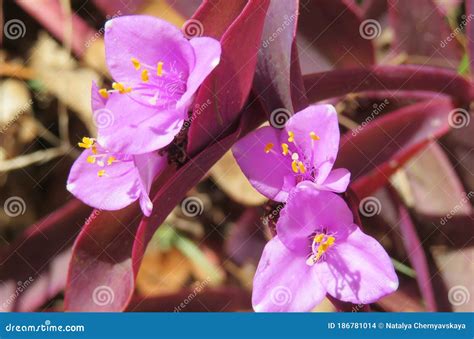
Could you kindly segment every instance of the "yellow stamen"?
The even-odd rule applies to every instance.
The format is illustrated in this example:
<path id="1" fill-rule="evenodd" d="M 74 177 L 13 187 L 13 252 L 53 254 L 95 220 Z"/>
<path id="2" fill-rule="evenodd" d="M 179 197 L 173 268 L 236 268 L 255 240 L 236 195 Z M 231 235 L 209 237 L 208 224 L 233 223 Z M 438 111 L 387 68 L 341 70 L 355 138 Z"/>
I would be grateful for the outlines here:
<path id="1" fill-rule="evenodd" d="M 103 88 L 102 89 L 98 89 L 100 90 L 98 91 L 101 96 L 106 99 L 109 97 L 109 93 L 108 93 L 107 89 Z"/>
<path id="2" fill-rule="evenodd" d="M 330 246 L 332 246 L 335 242 L 335 238 L 332 236 L 328 236 L 327 241 L 326 239 L 326 243 Z"/>
<path id="3" fill-rule="evenodd" d="M 281 144 L 282 149 L 282 153 L 283 155 L 287 155 L 288 153 L 288 144 L 284 143 Z"/>
<path id="4" fill-rule="evenodd" d="M 322 241 L 324 238 L 324 234 L 322 233 L 315 235 L 313 241 L 318 243 Z"/>
<path id="5" fill-rule="evenodd" d="M 141 78 L 143 82 L 147 82 L 149 81 L 149 77 L 148 70 L 144 69 L 143 71 L 142 69 Z"/>
<path id="6" fill-rule="evenodd" d="M 114 82 L 112 85 L 112 88 L 118 91 L 119 91 L 120 94 L 128 93 L 132 91 L 132 89 L 133 88 L 129 87 L 126 88 L 122 83 L 118 82 Z"/>
<path id="7" fill-rule="evenodd" d="M 311 133 L 310 131 L 310 136 L 312 140 L 319 140 L 320 138 L 319 136 L 315 134 L 316 133 L 312 131 Z"/>
<path id="8" fill-rule="evenodd" d="M 114 156 L 110 156 L 107 161 L 107 165 L 110 165 L 117 160 L 116 159 Z"/>
<path id="9" fill-rule="evenodd" d="M 96 159 L 94 156 L 91 155 L 87 157 L 87 162 L 93 164 L 95 163 Z"/>
<path id="10" fill-rule="evenodd" d="M 136 70 L 139 70 L 141 66 L 141 65 L 138 59 L 137 59 L 133 57 L 132 56 L 131 61 Z"/>
<path id="11" fill-rule="evenodd" d="M 96 146 L 92 146 L 91 150 L 94 155 L 95 155 L 99 152 L 97 152 L 97 147 Z"/>
<path id="12" fill-rule="evenodd" d="M 288 137 L 289 135 L 288 140 L 288 142 L 294 142 L 294 132 L 290 131 L 288 131 Z"/>
<path id="13" fill-rule="evenodd" d="M 78 143 L 78 146 L 85 149 L 88 149 L 92 147 L 94 143 L 94 139 L 86 137 L 83 137 L 81 142 Z"/>
<path id="14" fill-rule="evenodd" d="M 293 172 L 296 173 L 298 173 L 298 164 L 296 160 L 293 160 L 292 164 L 291 164 Z"/>
<path id="15" fill-rule="evenodd" d="M 161 60 L 159 63 L 158 61 L 157 68 L 157 75 L 161 77 L 163 74 L 163 63 Z"/>
<path id="16" fill-rule="evenodd" d="M 300 172 L 304 174 L 306 171 L 306 169 L 303 163 L 304 162 L 299 161 L 298 164 L 298 165 Z"/>
<path id="17" fill-rule="evenodd" d="M 268 153 L 273 149 L 274 145 L 273 143 L 270 143 L 266 144 L 264 149 L 265 153 Z"/>
<path id="18" fill-rule="evenodd" d="M 99 170 L 97 173 L 98 177 L 103 177 L 105 174 L 105 170 Z"/>

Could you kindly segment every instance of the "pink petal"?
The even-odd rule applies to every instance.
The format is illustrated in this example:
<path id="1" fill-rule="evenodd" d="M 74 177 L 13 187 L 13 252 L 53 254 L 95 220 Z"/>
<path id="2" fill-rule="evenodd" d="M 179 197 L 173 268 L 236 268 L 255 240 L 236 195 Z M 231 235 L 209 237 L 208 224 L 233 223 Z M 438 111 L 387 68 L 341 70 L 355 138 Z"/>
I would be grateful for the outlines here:
<path id="1" fill-rule="evenodd" d="M 309 254 L 311 241 L 310 236 L 324 228 L 329 233 L 334 233 L 337 239 L 342 239 L 347 236 L 346 226 L 353 222 L 353 217 L 351 212 L 342 198 L 335 194 L 330 192 L 316 190 L 313 183 L 306 181 L 301 183 L 292 191 L 285 207 L 280 213 L 280 217 L 276 226 L 278 235 L 281 241 L 291 250 L 302 254 Z"/>
<path id="2" fill-rule="evenodd" d="M 110 20 L 105 24 L 105 37 L 106 59 L 109 70 L 114 80 L 131 85 L 141 82 L 140 76 L 140 72 L 135 69 L 131 61 L 134 57 L 143 64 L 147 64 L 154 67 L 162 60 L 164 67 L 172 65 L 177 72 L 182 72 L 187 77 L 190 71 L 194 66 L 194 53 L 190 43 L 183 35 L 179 29 L 167 22 L 151 16 L 135 15 L 118 17 Z"/>
<path id="3" fill-rule="evenodd" d="M 322 190 L 333 191 L 331 192 L 341 193 L 345 192 L 350 182 L 350 178 L 351 174 L 348 170 L 343 168 L 338 168 L 340 169 L 335 169 L 331 171 L 325 181 L 320 185 L 315 184 L 315 188 Z"/>
<path id="4" fill-rule="evenodd" d="M 195 64 L 189 75 L 187 82 L 187 89 L 180 100 L 180 104 L 186 105 L 201 84 L 210 73 L 220 62 L 221 50 L 220 42 L 212 38 L 204 37 L 197 37 L 190 40 L 190 43 L 194 50 L 195 56 Z"/>
<path id="5" fill-rule="evenodd" d="M 288 195 L 289 190 L 296 184 L 294 176 L 291 170 L 291 158 L 282 156 L 279 139 L 279 132 L 273 128 L 266 126 L 251 133 L 236 143 L 233 148 L 233 153 L 241 169 L 255 189 L 270 199 L 277 201 L 285 201 Z M 265 153 L 265 146 L 270 143 L 274 145 L 272 151 Z"/>
<path id="6" fill-rule="evenodd" d="M 180 130 L 183 124 L 185 116 L 185 112 L 184 108 L 178 109 L 172 108 L 172 109 L 160 111 L 153 107 L 140 104 L 125 94 L 114 93 L 110 95 L 105 108 L 94 112 L 94 116 L 98 122 L 98 142 L 107 149 L 118 153 L 135 154 L 139 154 L 148 153 L 168 145 Z M 106 123 L 100 124 L 100 114 L 107 118 Z"/>
<path id="7" fill-rule="evenodd" d="M 373 238 L 363 233 L 357 225 L 351 224 L 351 232 L 345 240 L 339 242 L 336 237 L 336 242 L 334 247 L 328 250 L 325 257 L 325 261 L 316 264 L 316 268 L 318 276 L 330 295 L 340 300 L 357 304 L 367 304 L 375 302 L 382 297 L 395 291 L 398 287 L 398 279 L 390 259 L 388 255 L 380 244 Z"/>
<path id="8" fill-rule="evenodd" d="M 87 157 L 92 154 L 91 149 L 86 149 L 79 157 L 72 166 L 67 183 L 67 189 L 75 196 L 86 204 L 99 209 L 106 210 L 117 210 L 125 207 L 137 200 L 141 193 L 141 187 L 137 171 L 133 161 L 121 161 L 105 167 L 106 173 L 103 177 L 98 177 L 97 173 L 101 168 L 95 164 L 91 164 L 86 161 Z"/>
<path id="9" fill-rule="evenodd" d="M 340 133 L 338 123 L 337 113 L 332 105 L 312 105 L 292 116 L 287 122 L 285 128 L 285 132 L 282 136 L 282 142 L 287 142 L 288 135 L 287 132 L 292 131 L 295 136 L 295 143 L 301 150 L 304 154 L 306 158 L 311 158 L 313 153 L 313 163 L 318 172 L 316 182 L 319 184 L 323 183 L 331 170 L 336 159 L 339 145 Z M 312 131 L 321 139 L 313 141 L 310 137 Z"/>
<path id="10" fill-rule="evenodd" d="M 268 242 L 265 247 L 254 278 L 252 300 L 254 310 L 258 312 L 306 312 L 311 310 L 322 301 L 327 293 L 318 280 L 315 274 L 315 270 L 307 265 L 305 256 L 298 256 L 286 248 L 277 236 Z"/>

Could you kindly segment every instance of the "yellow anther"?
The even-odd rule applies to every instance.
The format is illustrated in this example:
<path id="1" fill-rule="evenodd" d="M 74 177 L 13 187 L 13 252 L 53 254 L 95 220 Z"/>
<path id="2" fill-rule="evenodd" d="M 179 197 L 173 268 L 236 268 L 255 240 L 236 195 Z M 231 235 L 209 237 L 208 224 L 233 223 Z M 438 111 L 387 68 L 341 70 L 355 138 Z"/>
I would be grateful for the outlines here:
<path id="1" fill-rule="evenodd" d="M 94 155 L 95 155 L 99 152 L 97 152 L 97 147 L 96 146 L 92 146 L 91 150 Z"/>
<path id="2" fill-rule="evenodd" d="M 292 169 L 294 173 L 298 173 L 298 164 L 296 160 L 293 160 L 292 164 L 291 165 Z"/>
<path id="3" fill-rule="evenodd" d="M 319 136 L 315 134 L 316 133 L 312 131 L 311 133 L 310 131 L 310 136 L 312 140 L 318 140 L 320 139 Z"/>
<path id="4" fill-rule="evenodd" d="M 139 70 L 141 66 L 141 65 L 138 59 L 137 59 L 133 57 L 132 56 L 131 61 L 136 70 Z"/>
<path id="5" fill-rule="evenodd" d="M 324 238 L 324 234 L 322 233 L 315 235 L 313 241 L 318 243 L 322 241 Z"/>
<path id="6" fill-rule="evenodd" d="M 116 159 L 114 156 L 110 156 L 107 161 L 107 165 L 110 165 L 117 160 Z"/>
<path id="7" fill-rule="evenodd" d="M 105 174 L 105 170 L 99 170 L 97 173 L 98 177 L 103 177 Z"/>
<path id="8" fill-rule="evenodd" d="M 87 160 L 88 163 L 94 164 L 96 160 L 97 159 L 93 156 L 91 155 L 89 156 L 88 156 L 86 160 Z"/>
<path id="9" fill-rule="evenodd" d="M 162 76 L 163 74 L 163 63 L 161 60 L 159 63 L 158 61 L 157 68 L 157 74 L 158 76 Z"/>
<path id="10" fill-rule="evenodd" d="M 288 142 L 294 142 L 294 132 L 290 131 L 288 131 L 288 137 L 289 135 L 288 140 Z"/>
<path id="11" fill-rule="evenodd" d="M 273 143 L 270 143 L 266 144 L 264 149 L 265 153 L 268 153 L 273 149 L 274 145 Z"/>
<path id="12" fill-rule="evenodd" d="M 305 173 L 306 171 L 306 169 L 303 163 L 304 162 L 299 161 L 298 164 L 299 169 L 301 173 Z"/>
<path id="13" fill-rule="evenodd" d="M 122 83 L 118 82 L 114 82 L 112 85 L 112 88 L 118 91 L 119 91 L 120 94 L 128 93 L 132 91 L 132 88 L 130 87 L 125 87 Z"/>
<path id="14" fill-rule="evenodd" d="M 326 244 L 329 244 L 327 245 L 332 246 L 335 242 L 335 238 L 331 236 L 328 236 L 327 241 L 326 239 Z"/>
<path id="15" fill-rule="evenodd" d="M 283 155 L 287 155 L 289 153 L 288 144 L 284 143 L 281 144 L 282 149 L 282 153 Z"/>
<path id="16" fill-rule="evenodd" d="M 83 137 L 82 140 L 82 142 L 79 142 L 78 145 L 79 147 L 87 149 L 91 148 L 94 144 L 94 139 L 86 137 Z"/>
<path id="17" fill-rule="evenodd" d="M 148 82 L 149 80 L 149 75 L 148 70 L 144 69 L 143 71 L 142 69 L 141 78 L 143 82 Z"/>
<path id="18" fill-rule="evenodd" d="M 107 89 L 103 88 L 102 89 L 98 89 L 100 90 L 98 91 L 101 96 L 106 99 L 109 97 L 109 93 L 108 93 Z"/>

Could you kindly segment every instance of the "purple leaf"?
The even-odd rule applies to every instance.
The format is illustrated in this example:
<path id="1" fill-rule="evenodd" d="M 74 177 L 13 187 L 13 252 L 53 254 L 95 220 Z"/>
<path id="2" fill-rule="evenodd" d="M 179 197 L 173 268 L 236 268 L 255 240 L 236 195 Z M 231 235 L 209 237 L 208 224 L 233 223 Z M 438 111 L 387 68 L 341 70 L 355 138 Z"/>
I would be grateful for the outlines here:
<path id="1" fill-rule="evenodd" d="M 376 90 L 385 91 L 389 90 L 394 91 L 408 90 L 406 91 L 424 91 L 447 94 L 459 100 L 460 104 L 469 103 L 471 99 L 471 86 L 470 82 L 460 76 L 455 72 L 438 68 L 418 66 L 378 66 L 369 69 L 357 68 L 358 69 L 337 70 L 326 72 L 312 74 L 304 77 L 305 88 L 307 89 L 307 95 L 310 102 L 315 102 L 348 94 Z"/>
<path id="2" fill-rule="evenodd" d="M 448 114 L 454 107 L 450 100 L 441 99 L 422 102 L 394 111 L 352 132 L 346 133 L 341 140 L 339 154 L 335 166 L 350 169 L 353 181 L 351 186 L 359 198 L 369 195 L 387 182 L 389 176 L 393 173 L 432 139 L 440 136 L 449 131 Z"/>
<path id="3" fill-rule="evenodd" d="M 222 52 L 220 63 L 202 84 L 195 101 L 195 108 L 193 112 L 193 120 L 188 135 L 188 142 L 187 149 L 189 154 L 193 155 L 200 151 L 208 144 L 230 132 L 229 127 L 235 123 L 247 99 L 252 84 L 264 21 L 269 1 L 263 1 L 251 0 L 221 38 Z"/>
<path id="4" fill-rule="evenodd" d="M 67 267 L 70 256 L 70 250 L 74 239 L 80 230 L 81 226 L 92 209 L 75 199 L 68 202 L 62 207 L 31 226 L 12 244 L 3 250 L 0 259 L 0 280 L 2 284 L 0 288 L 0 310 L 9 311 L 29 312 L 34 311 L 62 290 L 65 286 Z"/>
<path id="5" fill-rule="evenodd" d="M 457 69 L 460 60 L 462 55 L 462 48 L 457 39 L 450 38 L 451 30 L 442 12 L 434 0 L 418 0 L 414 2 L 409 0 L 389 0 L 389 14 L 391 25 L 395 34 L 392 51 L 396 53 L 407 53 L 409 57 L 414 56 L 409 61 L 410 63 L 440 65 L 451 68 Z M 424 57 L 418 60 L 417 57 Z"/>
<path id="6" fill-rule="evenodd" d="M 359 30 L 362 24 L 362 20 L 360 14 L 360 9 L 352 2 L 341 0 L 302 0 L 300 4 L 300 9 L 299 28 L 303 35 L 309 41 L 311 46 L 316 49 L 337 67 L 358 67 L 362 65 L 370 65 L 375 63 L 375 53 L 372 41 L 361 36 Z"/>

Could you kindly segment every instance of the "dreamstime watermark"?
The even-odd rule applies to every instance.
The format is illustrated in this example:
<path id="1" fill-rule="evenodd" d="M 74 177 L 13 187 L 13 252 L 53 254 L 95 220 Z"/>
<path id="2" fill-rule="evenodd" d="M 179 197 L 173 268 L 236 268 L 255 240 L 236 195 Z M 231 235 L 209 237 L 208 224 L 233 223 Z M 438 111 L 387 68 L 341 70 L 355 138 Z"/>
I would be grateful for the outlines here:
<path id="1" fill-rule="evenodd" d="M 24 200 L 20 197 L 17 196 L 13 196 L 9 198 L 4 202 L 4 210 L 6 215 L 10 217 L 16 217 L 20 215 L 24 215 L 26 211 L 26 204 Z"/>
<path id="2" fill-rule="evenodd" d="M 6 38 L 13 40 L 15 40 L 24 37 L 26 33 L 26 27 L 23 21 L 22 21 L 18 19 L 11 19 L 5 23 L 3 28 L 3 32 Z"/>
<path id="3" fill-rule="evenodd" d="M 461 285 L 456 285 L 458 286 L 454 286 L 449 290 L 448 295 L 448 299 L 451 304 L 455 306 L 459 306 L 468 303 L 470 299 L 470 295 L 469 291 L 466 287 Z"/>
<path id="4" fill-rule="evenodd" d="M 284 128 L 285 125 L 292 115 L 292 114 L 288 109 L 284 108 L 277 108 L 271 112 L 269 121 L 271 126 L 279 129 Z"/>
<path id="5" fill-rule="evenodd" d="M 284 205 L 283 204 L 279 204 L 277 207 L 272 210 L 269 214 L 265 216 L 260 219 L 263 225 L 268 226 L 269 222 L 278 217 L 280 212 L 284 207 Z"/>
<path id="6" fill-rule="evenodd" d="M 96 219 L 96 217 L 100 215 L 102 211 L 103 210 L 96 209 L 95 208 L 89 217 L 85 219 L 84 226 L 89 225 L 92 221 Z"/>
<path id="7" fill-rule="evenodd" d="M 198 20 L 194 19 L 190 19 L 185 22 L 182 27 L 182 31 L 184 35 L 187 39 L 190 39 L 196 37 L 200 37 L 202 36 L 204 32 L 204 28 L 202 23 Z"/>
<path id="8" fill-rule="evenodd" d="M 359 204 L 359 211 L 363 216 L 368 217 L 372 217 L 376 215 L 380 214 L 382 207 L 380 200 L 375 197 L 371 196 L 368 196 L 361 200 Z"/>
<path id="9" fill-rule="evenodd" d="M 195 217 L 202 214 L 204 209 L 204 205 L 202 201 L 202 200 L 197 197 L 187 197 L 182 201 L 181 205 L 181 209 L 183 214 L 188 217 Z"/>
<path id="10" fill-rule="evenodd" d="M 10 307 L 21 294 L 34 282 L 34 278 L 30 276 L 27 280 L 23 281 L 19 281 L 17 282 L 17 286 L 14 292 L 6 299 L 2 302 L 0 310 L 2 311 L 6 311 L 10 309 Z"/>
<path id="11" fill-rule="evenodd" d="M 180 312 L 185 308 L 186 308 L 189 303 L 191 303 L 194 298 L 200 293 L 204 290 L 211 280 L 209 276 L 206 279 L 198 283 L 193 290 L 179 305 L 174 308 L 174 312 Z"/>
<path id="12" fill-rule="evenodd" d="M 113 303 L 115 298 L 115 295 L 113 289 L 108 286 L 104 285 L 102 285 L 95 288 L 92 294 L 92 299 L 95 304 L 102 307 L 103 306 L 109 305 Z"/>
<path id="13" fill-rule="evenodd" d="M 374 120 L 390 103 L 388 99 L 385 99 L 384 101 L 379 104 L 378 103 L 374 103 L 372 107 L 373 107 L 373 109 L 370 115 L 356 128 L 352 130 L 352 135 L 355 136 L 363 130 L 367 124 Z"/>
<path id="14" fill-rule="evenodd" d="M 470 122 L 470 115 L 468 111 L 462 108 L 457 108 L 449 112 L 448 117 L 448 123 L 452 128 L 459 129 L 468 126 Z"/>
<path id="15" fill-rule="evenodd" d="M 210 99 L 208 99 L 203 103 L 199 104 L 195 104 L 192 114 L 188 119 L 184 121 L 183 126 L 180 132 L 180 136 L 181 135 L 190 127 L 191 123 L 207 109 L 211 104 L 212 103 Z"/>
<path id="16" fill-rule="evenodd" d="M 449 43 L 449 42 L 453 41 L 456 37 L 457 36 L 462 33 L 463 30 L 467 25 L 474 17 L 474 14 L 470 14 L 466 18 L 465 14 L 461 16 L 462 20 L 460 24 L 450 33 L 450 35 L 440 42 L 440 47 L 442 48 L 446 47 Z"/>
<path id="17" fill-rule="evenodd" d="M 291 290 L 285 286 L 275 286 L 277 287 L 273 288 L 270 294 L 270 298 L 272 303 L 277 306 L 282 306 L 287 305 L 291 303 L 293 298 Z"/>
<path id="18" fill-rule="evenodd" d="M 368 40 L 372 40 L 380 36 L 382 29 L 380 24 L 377 20 L 371 19 L 367 19 L 362 22 L 359 27 L 359 33 L 362 38 Z"/>
<path id="19" fill-rule="evenodd" d="M 443 227 L 446 223 L 462 209 L 462 207 L 469 203 L 469 202 L 474 196 L 474 191 L 471 191 L 465 195 L 458 204 L 455 205 L 449 212 L 445 217 L 441 218 L 440 223 Z"/>
<path id="20" fill-rule="evenodd" d="M 95 110 L 93 113 L 92 117 L 93 123 L 96 127 L 101 129 L 111 127 L 114 123 L 115 120 L 113 112 L 111 110 L 104 108 L 100 108 L 102 109 Z"/>
<path id="21" fill-rule="evenodd" d="M 38 332 L 40 333 L 45 332 L 85 332 L 85 325 L 53 325 L 50 320 L 45 320 L 44 323 L 37 325 L 18 325 L 10 323 L 5 326 L 5 332 L 29 332 L 33 333 Z"/>
<path id="22" fill-rule="evenodd" d="M 92 44 L 103 36 L 105 31 L 105 27 L 101 27 L 98 31 L 87 40 L 84 45 L 85 45 L 86 48 L 89 48 Z M 117 12 L 112 15 L 107 15 L 106 18 L 108 20 L 121 16 L 122 16 L 122 13 L 119 9 Z"/>
<path id="23" fill-rule="evenodd" d="M 2 134 L 6 132 L 20 117 L 30 109 L 33 104 L 33 100 L 31 98 L 29 101 L 20 107 L 20 108 L 13 118 L 14 119 L 9 120 L 0 130 L 0 134 Z"/>
<path id="24" fill-rule="evenodd" d="M 263 39 L 262 46 L 263 48 L 267 48 L 270 44 L 276 40 L 280 34 L 296 20 L 297 16 L 297 14 L 292 14 L 291 16 L 285 15 L 284 15 L 282 24 L 279 26 L 277 28 L 273 33 L 264 40 Z"/>

